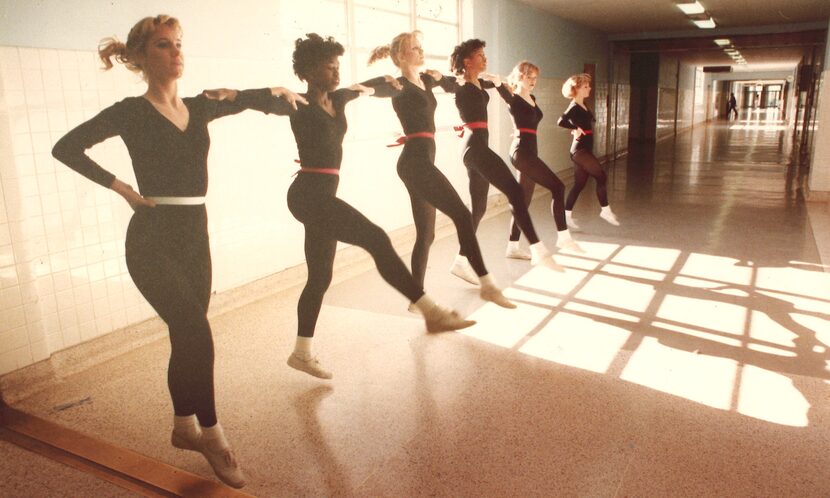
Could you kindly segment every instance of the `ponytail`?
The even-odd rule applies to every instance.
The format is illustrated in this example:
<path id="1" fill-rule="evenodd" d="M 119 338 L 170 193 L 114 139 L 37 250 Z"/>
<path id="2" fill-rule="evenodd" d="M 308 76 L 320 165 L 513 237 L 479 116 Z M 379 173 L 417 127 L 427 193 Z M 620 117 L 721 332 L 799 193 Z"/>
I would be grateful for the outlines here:
<path id="1" fill-rule="evenodd" d="M 391 56 L 391 45 L 384 45 L 375 48 L 371 53 L 370 57 L 366 65 L 371 65 L 377 61 Z"/>

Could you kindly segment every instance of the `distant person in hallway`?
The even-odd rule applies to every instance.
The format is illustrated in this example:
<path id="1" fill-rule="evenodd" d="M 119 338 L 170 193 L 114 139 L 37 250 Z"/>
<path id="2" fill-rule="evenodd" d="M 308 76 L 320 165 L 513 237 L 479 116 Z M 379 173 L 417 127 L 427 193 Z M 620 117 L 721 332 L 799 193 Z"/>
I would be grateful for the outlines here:
<path id="1" fill-rule="evenodd" d="M 411 259 L 411 267 L 414 278 L 423 287 L 430 247 L 435 237 L 436 207 L 454 222 L 460 244 L 481 284 L 480 293 L 481 298 L 507 308 L 517 307 L 504 296 L 485 266 L 472 221 L 471 214 L 449 181 L 435 165 L 435 124 L 434 115 L 438 103 L 431 88 L 438 86 L 451 89 L 455 82 L 455 78 L 445 78 L 440 72 L 433 70 L 418 73 L 424 62 L 424 53 L 420 39 L 420 32 L 404 32 L 395 37 L 390 44 L 375 48 L 369 60 L 369 64 L 388 56 L 402 73 L 398 80 L 403 89 L 392 97 L 392 105 L 400 120 L 405 136 L 401 137 L 403 149 L 397 164 L 397 172 L 409 192 L 416 233 L 416 239 Z M 410 305 L 410 311 L 415 311 L 414 305 Z"/>
<path id="2" fill-rule="evenodd" d="M 532 92 L 536 85 L 539 75 L 539 67 L 527 61 L 521 61 L 514 68 L 508 78 L 508 91 L 501 90 L 504 86 L 499 88 L 499 93 L 508 105 L 514 124 L 513 140 L 510 149 L 511 164 L 519 171 L 519 182 L 522 188 L 526 205 L 530 204 L 537 183 L 550 191 L 552 196 L 550 209 L 557 228 L 557 247 L 578 252 L 583 251 L 572 238 L 565 219 L 565 185 L 538 156 L 537 129 L 543 114 Z M 520 247 L 520 230 L 514 219 L 511 223 L 511 227 L 506 255 L 508 258 L 529 259 L 530 255 Z"/>
<path id="3" fill-rule="evenodd" d="M 225 89 L 206 91 L 200 96 L 181 99 L 177 91 L 177 82 L 184 70 L 180 23 L 173 17 L 161 15 L 142 19 L 131 30 L 125 44 L 113 38 L 105 39 L 99 47 L 99 55 L 106 69 L 113 68 L 112 58 L 141 75 L 148 84 L 143 96 L 125 98 L 69 132 L 56 143 L 53 150 L 54 157 L 91 180 L 120 194 L 134 210 L 126 235 L 126 258 L 128 270 L 137 288 L 168 326 L 171 346 L 168 374 L 168 384 L 175 414 L 171 442 L 177 448 L 202 452 L 222 482 L 237 488 L 245 486 L 246 480 L 217 419 L 214 392 L 214 351 L 212 333 L 206 315 L 210 299 L 212 272 L 204 198 L 208 186 L 207 161 L 209 145 L 208 123 L 214 119 L 238 113 L 249 108 L 286 114 L 303 98 L 282 88 L 238 91 Z M 94 145 L 119 135 L 129 150 L 139 192 L 93 161 L 85 152 Z"/>
<path id="4" fill-rule="evenodd" d="M 609 205 L 607 193 L 607 176 L 598 160 L 593 153 L 593 135 L 592 124 L 595 118 L 584 102 L 591 92 L 591 77 L 588 73 L 573 75 L 567 79 L 562 88 L 563 97 L 572 99 L 565 112 L 558 120 L 558 126 L 571 130 L 574 138 L 570 149 L 570 156 L 574 166 L 574 184 L 568 195 L 565 206 L 565 213 L 567 225 L 576 232 L 580 227 L 574 222 L 572 212 L 579 195 L 585 186 L 590 176 L 596 180 L 596 193 L 601 208 L 600 217 L 612 225 L 619 226 L 619 221 Z"/>
<path id="5" fill-rule="evenodd" d="M 538 236 L 530 217 L 521 187 L 502 158 L 489 147 L 489 137 L 487 107 L 490 98 L 487 89 L 498 88 L 500 92 L 507 92 L 499 76 L 486 73 L 487 59 L 484 50 L 485 42 L 478 39 L 470 39 L 456 46 L 451 55 L 451 70 L 462 77 L 463 83 L 453 85 L 451 91 L 455 93 L 455 103 L 463 123 L 458 129 L 464 138 L 462 159 L 468 173 L 472 210 L 473 227 L 477 228 L 486 211 L 489 190 L 491 183 L 507 197 L 515 222 L 530 244 L 532 265 L 542 264 L 558 271 L 562 270 Z M 477 280 L 463 247 L 451 268 L 451 273 L 475 285 Z"/>
<path id="6" fill-rule="evenodd" d="M 738 117 L 737 102 L 734 93 L 730 93 L 730 96 L 728 100 L 727 115 L 728 120 L 734 111 L 735 119 L 739 118 Z"/>
<path id="7" fill-rule="evenodd" d="M 424 292 L 423 287 L 412 275 L 395 251 L 387 234 L 353 207 L 336 196 L 343 151 L 342 145 L 347 128 L 345 105 L 362 95 L 390 96 L 401 84 L 390 76 L 377 78 L 345 88 L 340 88 L 339 59 L 345 48 L 332 38 L 312 33 L 305 38 L 296 40 L 293 56 L 293 68 L 296 75 L 307 84 L 307 93 L 303 96 L 310 102 L 289 117 L 297 145 L 301 167 L 287 194 L 288 207 L 294 217 L 305 226 L 305 253 L 309 276 L 298 302 L 298 335 L 294 350 L 287 360 L 289 366 L 319 378 L 330 379 L 332 375 L 311 352 L 311 346 L 324 295 L 331 282 L 337 241 L 341 241 L 361 247 L 370 253 L 382 278 L 407 298 L 423 314 L 428 332 L 455 330 L 471 326 L 476 322 L 462 319 L 456 312 L 438 305 Z"/>

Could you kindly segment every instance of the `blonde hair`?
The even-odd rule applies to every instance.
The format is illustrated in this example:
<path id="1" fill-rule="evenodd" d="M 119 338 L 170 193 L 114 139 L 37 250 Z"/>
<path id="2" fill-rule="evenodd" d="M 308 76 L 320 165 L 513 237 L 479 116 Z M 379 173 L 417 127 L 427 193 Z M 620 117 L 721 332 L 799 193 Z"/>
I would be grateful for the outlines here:
<path id="1" fill-rule="evenodd" d="M 538 76 L 540 71 L 538 66 L 526 60 L 523 60 L 518 63 L 507 78 L 507 81 L 512 87 L 516 88 L 519 81 L 519 77 L 523 75 L 526 76 L 532 72 L 536 72 Z"/>
<path id="2" fill-rule="evenodd" d="M 563 85 L 562 89 L 562 93 L 565 98 L 572 98 L 576 97 L 577 90 L 586 84 L 590 83 L 592 79 L 591 75 L 585 73 L 581 73 L 570 76 Z"/>
<path id="3" fill-rule="evenodd" d="M 400 67 L 400 54 L 410 47 L 413 40 L 423 35 L 421 31 L 414 31 L 412 32 L 405 32 L 401 33 L 394 38 L 390 44 L 377 47 L 373 50 L 368 61 L 367 66 L 383 58 L 390 57 L 393 63 L 396 67 Z"/>
<path id="4" fill-rule="evenodd" d="M 181 35 L 181 27 L 179 21 L 175 18 L 164 14 L 156 16 L 144 18 L 134 25 L 128 35 L 126 44 L 113 37 L 103 38 L 99 44 L 98 51 L 99 57 L 104 65 L 104 70 L 110 70 L 113 66 L 112 57 L 117 62 L 124 64 L 130 71 L 143 73 L 143 69 L 138 61 L 138 57 L 144 53 L 147 42 L 158 27 L 164 25 L 176 29 Z"/>

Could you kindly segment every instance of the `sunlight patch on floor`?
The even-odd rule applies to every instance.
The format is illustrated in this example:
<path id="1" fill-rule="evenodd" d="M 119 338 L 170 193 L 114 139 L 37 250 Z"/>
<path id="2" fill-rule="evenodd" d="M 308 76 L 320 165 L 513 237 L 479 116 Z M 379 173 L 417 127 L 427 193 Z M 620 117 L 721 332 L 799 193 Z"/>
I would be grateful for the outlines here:
<path id="1" fill-rule="evenodd" d="M 714 408 L 729 409 L 731 404 L 732 392 L 738 361 L 727 358 L 722 358 L 680 350 L 661 344 L 659 338 L 645 337 L 628 362 L 621 375 L 621 379 L 697 402 Z"/>
<path id="2" fill-rule="evenodd" d="M 692 253 L 688 257 L 680 272 L 681 276 L 695 277 L 717 281 L 723 284 L 729 284 L 746 285 L 750 284 L 753 267 L 732 258 Z"/>
<path id="3" fill-rule="evenodd" d="M 666 295 L 656 314 L 657 317 L 674 323 L 687 324 L 717 332 L 721 332 L 737 336 L 743 335 L 746 321 L 747 311 L 745 307 L 709 299 L 695 298 L 673 295 Z"/>
<path id="4" fill-rule="evenodd" d="M 562 364 L 600 373 L 606 372 L 631 334 L 629 330 L 565 312 L 560 312 L 547 324 L 521 347 L 520 351 L 529 355 Z"/>
<path id="5" fill-rule="evenodd" d="M 665 272 L 669 271 L 674 265 L 681 253 L 679 250 L 662 248 L 639 246 L 632 245 L 623 247 L 612 259 L 613 262 L 635 266 Z"/>
<path id="6" fill-rule="evenodd" d="M 602 275 L 595 275 L 577 292 L 575 299 L 581 302 L 598 303 L 612 308 L 632 311 L 641 313 L 646 311 L 653 299 L 656 291 L 652 285 L 633 282 L 629 280 Z"/>
<path id="7" fill-rule="evenodd" d="M 555 259 L 567 269 L 562 274 L 536 266 L 521 277 L 505 293 L 519 305 L 519 310 L 507 310 L 488 303 L 470 316 L 480 323 L 461 333 L 505 348 L 515 348 L 527 355 L 601 374 L 622 367 L 620 379 L 709 406 L 792 427 L 806 425 L 809 405 L 789 376 L 763 367 L 793 361 L 820 377 L 830 364 L 830 274 L 793 267 L 758 267 L 752 261 L 695 253 L 685 255 L 673 249 L 582 242 L 585 254 L 558 254 Z"/>
<path id="8" fill-rule="evenodd" d="M 793 339 L 798 336 L 790 331 L 782 324 L 770 317 L 766 312 L 752 311 L 752 315 L 750 327 L 750 336 L 752 339 L 747 346 L 749 350 L 757 351 L 780 356 L 795 357 L 796 353 L 791 349 L 795 346 Z M 759 344 L 759 342 L 769 343 L 771 344 Z"/>
<path id="9" fill-rule="evenodd" d="M 807 415 L 810 405 L 798 389 L 793 386 L 793 381 L 789 378 L 776 372 L 751 365 L 747 365 L 742 368 L 737 411 L 742 414 L 755 418 L 784 425 L 799 427 L 806 427 L 808 423 Z"/>
<path id="10" fill-rule="evenodd" d="M 506 348 L 511 348 L 524 339 L 526 335 L 539 326 L 541 322 L 551 315 L 551 309 L 547 307 L 541 307 L 516 301 L 517 309 L 506 309 L 491 303 L 487 303 L 466 318 L 477 321 L 476 325 L 460 331 L 461 334 L 489 343 Z M 513 297 L 512 291 L 509 296 Z"/>

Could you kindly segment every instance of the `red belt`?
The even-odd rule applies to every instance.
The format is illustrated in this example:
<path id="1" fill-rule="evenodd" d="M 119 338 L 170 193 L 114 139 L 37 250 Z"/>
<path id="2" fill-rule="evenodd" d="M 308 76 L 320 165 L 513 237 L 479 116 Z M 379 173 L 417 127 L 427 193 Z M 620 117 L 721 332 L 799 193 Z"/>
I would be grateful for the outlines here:
<path id="1" fill-rule="evenodd" d="M 593 131 L 591 130 L 583 130 L 583 134 L 586 135 L 592 135 L 593 133 Z"/>
<path id="2" fill-rule="evenodd" d="M 465 123 L 461 125 L 453 127 L 455 131 L 460 132 L 458 136 L 463 137 L 465 132 L 464 128 L 475 129 L 487 129 L 487 122 L 481 122 L 477 122 Z"/>
<path id="3" fill-rule="evenodd" d="M 395 147 L 403 145 L 408 139 L 415 138 L 434 138 L 434 133 L 428 132 L 416 132 L 411 134 L 401 136 L 396 139 L 395 143 L 386 145 L 389 147 Z"/>
<path id="4" fill-rule="evenodd" d="M 302 167 L 294 174 L 303 173 L 308 173 L 325 174 L 339 176 L 340 169 L 330 168 L 310 168 Z"/>
<path id="5" fill-rule="evenodd" d="M 519 136 L 520 134 L 525 133 L 534 135 L 538 134 L 536 129 L 520 128 L 519 128 L 515 130 L 514 134 L 515 136 Z"/>

